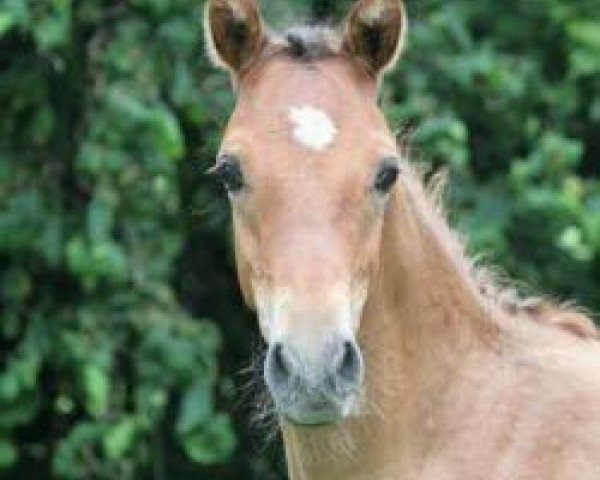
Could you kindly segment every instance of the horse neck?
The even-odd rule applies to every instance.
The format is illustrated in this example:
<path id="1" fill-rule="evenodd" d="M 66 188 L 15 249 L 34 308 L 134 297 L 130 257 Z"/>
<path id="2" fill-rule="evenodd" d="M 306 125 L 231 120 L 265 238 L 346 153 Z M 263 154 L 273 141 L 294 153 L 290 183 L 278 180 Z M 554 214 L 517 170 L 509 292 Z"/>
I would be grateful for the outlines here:
<path id="1" fill-rule="evenodd" d="M 347 480 L 394 478 L 404 469 L 412 468 L 433 440 L 439 400 L 451 385 L 454 373 L 471 352 L 485 345 L 495 333 L 494 325 L 488 319 L 470 275 L 469 266 L 443 218 L 437 212 L 416 178 L 403 179 L 395 195 L 390 200 L 384 223 L 379 267 L 362 317 L 359 338 L 366 362 L 366 387 L 365 414 L 338 425 L 311 429 L 283 424 L 282 428 L 292 480 L 313 480 L 343 478 Z"/>
<path id="2" fill-rule="evenodd" d="M 442 216 L 437 213 L 431 200 L 415 176 L 401 181 L 401 186 L 390 200 L 384 223 L 379 267 L 363 315 L 359 337 L 367 368 L 365 413 L 340 425 L 310 429 L 283 424 L 282 428 L 292 480 L 395 478 L 405 469 L 409 470 L 423 458 L 428 447 L 435 438 L 436 416 L 441 416 L 443 393 L 450 388 L 462 361 L 471 353 L 492 343 L 497 330 L 485 310 L 469 271 L 470 266 Z"/>
<path id="3" fill-rule="evenodd" d="M 465 257 L 462 247 L 418 179 L 408 172 L 390 202 L 384 224 L 379 268 L 361 326 L 361 345 L 373 357 L 383 356 L 386 350 L 393 350 L 401 371 L 396 372 L 404 377 L 412 372 L 430 384 L 438 377 L 447 380 L 448 371 L 473 350 L 487 344 L 498 331 L 491 314 L 486 308 L 472 275 L 470 261 Z"/>

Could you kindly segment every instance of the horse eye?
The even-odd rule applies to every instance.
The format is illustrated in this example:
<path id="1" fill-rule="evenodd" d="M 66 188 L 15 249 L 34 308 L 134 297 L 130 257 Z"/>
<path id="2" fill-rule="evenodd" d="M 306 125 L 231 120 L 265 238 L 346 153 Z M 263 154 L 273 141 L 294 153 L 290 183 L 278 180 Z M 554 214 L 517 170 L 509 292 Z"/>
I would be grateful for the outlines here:
<path id="1" fill-rule="evenodd" d="M 213 174 L 224 186 L 230 193 L 235 193 L 240 191 L 245 185 L 244 177 L 238 160 L 235 157 L 229 156 L 220 157 L 216 166 L 210 169 L 208 173 Z"/>
<path id="2" fill-rule="evenodd" d="M 381 166 L 375 178 L 373 186 L 376 191 L 381 194 L 385 194 L 389 192 L 389 191 L 396 182 L 399 174 L 399 170 L 398 166 L 394 163 L 388 161 L 384 161 Z"/>

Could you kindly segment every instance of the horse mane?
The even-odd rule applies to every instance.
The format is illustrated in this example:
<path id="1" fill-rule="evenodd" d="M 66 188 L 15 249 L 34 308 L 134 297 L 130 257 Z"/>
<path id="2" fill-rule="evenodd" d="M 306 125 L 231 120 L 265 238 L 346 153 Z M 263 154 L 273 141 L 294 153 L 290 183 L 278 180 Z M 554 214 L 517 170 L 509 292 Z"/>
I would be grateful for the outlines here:
<path id="1" fill-rule="evenodd" d="M 328 57 L 341 53 L 341 42 L 340 37 L 336 31 L 326 26 L 315 24 L 305 24 L 291 27 L 287 29 L 283 37 L 283 42 L 280 41 L 280 45 L 285 52 L 292 57 L 304 61 L 310 61 Z"/>
<path id="2" fill-rule="evenodd" d="M 581 338 L 599 338 L 599 332 L 593 321 L 580 309 L 571 302 L 559 303 L 547 298 L 537 296 L 521 297 L 511 281 L 494 273 L 489 267 L 479 267 L 474 269 L 474 274 L 480 293 L 486 298 L 493 302 L 504 311 L 513 316 L 525 317 L 539 323 L 553 326 L 569 332 Z"/>
<path id="3" fill-rule="evenodd" d="M 441 170 L 432 175 L 428 176 L 428 169 L 406 162 L 408 166 L 408 172 L 420 187 L 425 201 L 445 227 L 447 240 L 451 243 L 452 251 L 468 264 L 468 268 L 473 282 L 485 302 L 494 305 L 503 312 L 513 317 L 521 318 L 564 331 L 583 339 L 600 339 L 600 332 L 590 316 L 572 302 L 561 303 L 542 296 L 529 296 L 525 297 L 520 294 L 514 282 L 494 268 L 486 265 L 480 265 L 478 261 L 469 257 L 466 252 L 466 240 L 448 226 L 443 199 L 448 175 L 446 170 Z"/>
<path id="4" fill-rule="evenodd" d="M 257 61 L 265 60 L 277 55 L 284 55 L 301 62 L 309 62 L 343 54 L 341 36 L 338 29 L 319 23 L 314 23 L 309 22 L 302 24 L 294 25 L 283 31 L 283 33 L 271 31 L 268 34 L 268 40 Z"/>

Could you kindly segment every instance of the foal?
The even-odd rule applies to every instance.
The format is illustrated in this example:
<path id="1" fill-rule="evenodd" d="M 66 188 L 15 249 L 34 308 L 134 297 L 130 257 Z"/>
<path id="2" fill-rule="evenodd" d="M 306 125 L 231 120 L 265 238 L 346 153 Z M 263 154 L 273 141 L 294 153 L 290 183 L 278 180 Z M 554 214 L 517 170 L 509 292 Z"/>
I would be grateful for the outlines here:
<path id="1" fill-rule="evenodd" d="M 353 6 L 340 37 L 322 29 L 292 29 L 284 39 L 267 33 L 254 0 L 208 0 L 206 12 L 206 35 L 214 62 L 230 71 L 238 102 L 226 130 L 214 171 L 227 188 L 232 208 L 239 282 L 247 303 L 257 310 L 260 330 L 269 346 L 263 373 L 279 414 L 291 480 L 551 480 L 600 480 L 600 346 L 594 325 L 585 316 L 538 301 L 512 299 L 470 263 L 419 177 L 400 154 L 376 102 L 379 80 L 398 57 L 406 28 L 405 13 L 399 0 L 360 0 Z"/>

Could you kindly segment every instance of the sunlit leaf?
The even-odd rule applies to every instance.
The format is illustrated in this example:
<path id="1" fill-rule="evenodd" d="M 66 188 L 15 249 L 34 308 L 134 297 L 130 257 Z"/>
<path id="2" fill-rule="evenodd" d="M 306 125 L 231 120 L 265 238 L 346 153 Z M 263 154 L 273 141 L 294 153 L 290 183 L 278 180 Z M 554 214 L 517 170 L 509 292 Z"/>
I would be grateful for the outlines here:
<path id="1" fill-rule="evenodd" d="M 185 451 L 191 459 L 201 464 L 210 464 L 222 461 L 232 454 L 237 442 L 232 430 L 228 417 L 222 414 L 217 414 L 206 423 L 190 432 L 180 435 L 181 441 Z"/>
<path id="2" fill-rule="evenodd" d="M 177 118 L 167 108 L 158 107 L 153 109 L 150 118 L 151 132 L 154 143 L 159 152 L 172 159 L 178 159 L 184 154 L 184 140 Z"/>
<path id="3" fill-rule="evenodd" d="M 18 452 L 16 448 L 12 442 L 8 439 L 4 438 L 0 438 L 0 471 L 8 468 L 14 465 L 17 460 L 18 456 Z"/>
<path id="4" fill-rule="evenodd" d="M 107 412 L 109 407 L 110 393 L 111 386 L 108 374 L 101 368 L 93 364 L 88 364 L 83 367 L 82 372 L 82 386 L 85 397 L 85 407 L 88 413 L 95 417 L 103 415 Z"/>
<path id="5" fill-rule="evenodd" d="M 176 428 L 180 435 L 184 435 L 201 426 L 209 417 L 213 413 L 212 386 L 207 382 L 201 380 L 197 382 L 185 392 L 180 405 Z"/>
<path id="6" fill-rule="evenodd" d="M 135 417 L 130 416 L 125 416 L 116 423 L 109 426 L 102 438 L 102 442 L 105 454 L 111 460 L 119 460 L 128 450 L 132 448 L 135 437 L 137 425 Z"/>
<path id="7" fill-rule="evenodd" d="M 0 11 L 0 37 L 7 32 L 15 25 L 17 20 L 13 14 L 9 11 Z"/>

